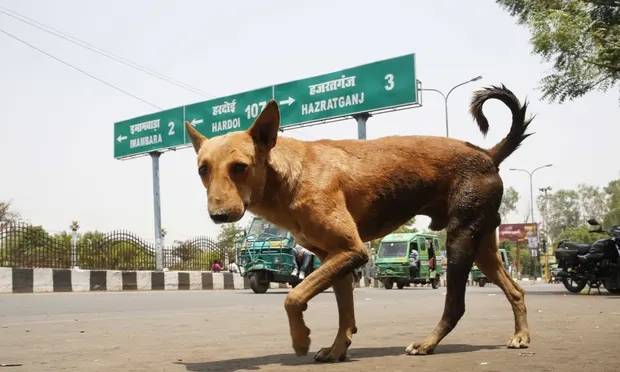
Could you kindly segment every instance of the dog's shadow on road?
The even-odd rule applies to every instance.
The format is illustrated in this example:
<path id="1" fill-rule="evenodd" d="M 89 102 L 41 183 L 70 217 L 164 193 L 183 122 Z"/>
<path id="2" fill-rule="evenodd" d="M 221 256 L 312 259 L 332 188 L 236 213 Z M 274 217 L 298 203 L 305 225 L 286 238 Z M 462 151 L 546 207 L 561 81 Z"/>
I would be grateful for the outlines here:
<path id="1" fill-rule="evenodd" d="M 305 365 L 307 366 L 316 365 L 319 370 L 323 364 L 315 362 L 311 356 L 302 357 L 298 357 L 291 353 L 284 353 L 254 357 L 194 363 L 182 362 L 177 363 L 185 366 L 188 371 L 222 371 L 245 370 L 258 370 L 267 365 L 296 366 Z M 356 348 L 349 350 L 348 357 L 345 363 L 353 363 L 361 359 L 370 358 L 392 356 L 397 356 L 410 357 L 405 355 L 403 346 L 396 346 L 392 347 L 362 348 Z M 439 354 L 445 354 L 471 352 L 481 350 L 492 350 L 506 347 L 502 345 L 476 345 L 454 344 L 438 345 L 434 353 Z"/>

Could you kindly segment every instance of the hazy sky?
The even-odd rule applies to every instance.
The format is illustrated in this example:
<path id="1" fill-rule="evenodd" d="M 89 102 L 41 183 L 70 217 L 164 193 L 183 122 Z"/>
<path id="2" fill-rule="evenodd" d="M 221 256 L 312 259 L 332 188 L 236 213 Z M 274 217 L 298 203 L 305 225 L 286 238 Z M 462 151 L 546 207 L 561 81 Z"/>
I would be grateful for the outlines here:
<path id="1" fill-rule="evenodd" d="M 537 172 L 534 187 L 572 188 L 581 182 L 602 186 L 619 175 L 620 112 L 617 87 L 605 94 L 596 92 L 562 105 L 541 101 L 537 82 L 550 67 L 530 52 L 529 33 L 493 1 L 226 1 L 16 1 L 0 0 L 1 5 L 208 92 L 210 96 L 196 95 L 116 63 L 0 14 L 0 27 L 136 95 L 167 108 L 324 73 L 405 54 L 416 53 L 418 78 L 425 87 L 447 91 L 454 85 L 480 74 L 483 80 L 458 88 L 449 98 L 451 136 L 489 148 L 507 133 L 511 115 L 501 103 L 489 102 L 484 106 L 492 128 L 484 139 L 466 110 L 473 90 L 486 85 L 504 83 L 521 98 L 529 98 L 531 112 L 538 114 L 531 127 L 536 134 L 502 164 L 501 173 L 506 186 L 513 186 L 522 194 L 518 213 L 510 219 L 521 223 L 527 214 L 529 199 L 528 175 L 507 171 L 512 167 L 531 169 L 550 162 L 555 166 Z M 120 162 L 113 158 L 113 122 L 156 111 L 152 107 L 117 92 L 9 38 L 0 33 L 0 200 L 8 200 L 27 219 L 52 231 L 66 230 L 72 220 L 79 220 L 84 230 L 126 228 L 152 240 L 153 222 L 151 163 L 149 156 Z M 218 229 L 208 218 L 205 193 L 196 173 L 194 151 L 186 149 L 161 156 L 162 221 L 171 241 L 200 234 L 215 235 Z M 434 92 L 423 93 L 423 107 L 369 118 L 368 138 L 399 134 L 445 135 L 442 98 Z M 286 132 L 299 139 L 354 138 L 358 133 L 353 119 L 337 123 Z"/>

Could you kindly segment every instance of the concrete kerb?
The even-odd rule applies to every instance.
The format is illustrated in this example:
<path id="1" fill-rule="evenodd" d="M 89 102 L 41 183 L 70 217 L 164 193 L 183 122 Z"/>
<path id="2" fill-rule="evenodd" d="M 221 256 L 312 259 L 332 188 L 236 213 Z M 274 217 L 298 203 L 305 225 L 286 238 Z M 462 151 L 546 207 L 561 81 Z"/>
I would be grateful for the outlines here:
<path id="1" fill-rule="evenodd" d="M 0 267 L 0 293 L 32 293 L 55 292 L 114 291 L 187 290 L 216 290 L 249 289 L 249 281 L 237 273 L 221 272 L 217 273 L 196 271 L 134 271 L 100 270 L 33 268 L 28 269 Z M 362 279 L 355 287 L 378 287 L 377 281 L 373 279 L 369 281 Z M 275 289 L 285 289 L 291 287 L 285 283 L 271 283 L 270 288 Z"/>
<path id="2" fill-rule="evenodd" d="M 167 271 L 163 272 L 149 271 L 88 270 L 74 269 L 28 268 L 16 268 L 0 267 L 0 293 L 24 293 L 101 291 L 162 290 L 206 290 L 243 289 L 247 288 L 244 278 L 240 274 L 191 271 Z"/>

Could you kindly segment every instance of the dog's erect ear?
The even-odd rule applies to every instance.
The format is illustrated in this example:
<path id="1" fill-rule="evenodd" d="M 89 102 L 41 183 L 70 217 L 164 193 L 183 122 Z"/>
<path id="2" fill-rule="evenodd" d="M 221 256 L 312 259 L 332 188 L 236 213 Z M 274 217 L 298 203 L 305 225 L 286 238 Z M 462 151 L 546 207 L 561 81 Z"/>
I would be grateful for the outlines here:
<path id="1" fill-rule="evenodd" d="M 280 123 L 280 115 L 278 106 L 276 100 L 270 100 L 267 104 L 254 123 L 248 130 L 248 132 L 253 139 L 255 144 L 264 149 L 268 150 L 275 146 L 277 139 L 278 131 Z"/>
<path id="2" fill-rule="evenodd" d="M 189 135 L 194 148 L 197 154 L 203 142 L 207 140 L 207 138 L 199 132 L 191 125 L 189 121 L 185 121 L 185 127 Z"/>

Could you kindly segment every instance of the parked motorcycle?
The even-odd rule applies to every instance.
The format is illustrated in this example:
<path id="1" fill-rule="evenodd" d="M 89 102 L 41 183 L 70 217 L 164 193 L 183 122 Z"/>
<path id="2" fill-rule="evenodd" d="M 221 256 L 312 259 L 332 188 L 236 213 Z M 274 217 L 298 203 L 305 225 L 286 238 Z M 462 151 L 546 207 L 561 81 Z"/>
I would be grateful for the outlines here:
<path id="1" fill-rule="evenodd" d="M 556 275 L 562 282 L 568 291 L 578 294 L 587 284 L 590 289 L 594 288 L 599 289 L 602 284 L 611 294 L 620 294 L 620 225 L 611 227 L 607 232 L 611 238 L 601 239 L 591 244 L 584 244 L 565 241 L 560 242 L 555 252 L 559 270 Z M 595 219 L 589 219 L 590 232 L 604 232 L 601 226 Z"/>

